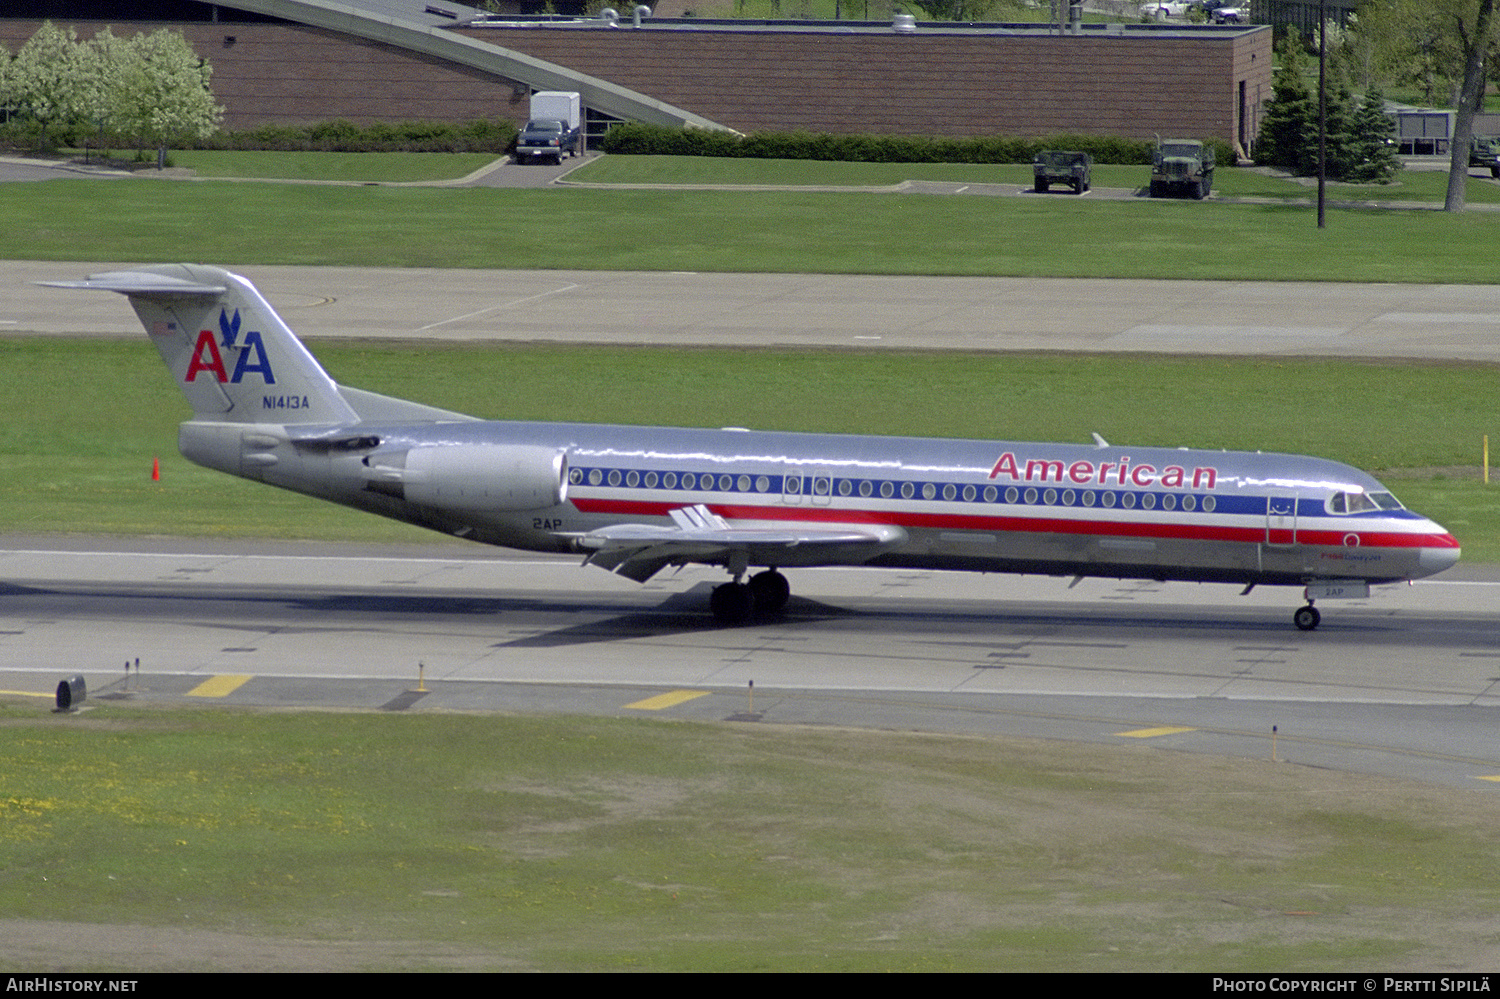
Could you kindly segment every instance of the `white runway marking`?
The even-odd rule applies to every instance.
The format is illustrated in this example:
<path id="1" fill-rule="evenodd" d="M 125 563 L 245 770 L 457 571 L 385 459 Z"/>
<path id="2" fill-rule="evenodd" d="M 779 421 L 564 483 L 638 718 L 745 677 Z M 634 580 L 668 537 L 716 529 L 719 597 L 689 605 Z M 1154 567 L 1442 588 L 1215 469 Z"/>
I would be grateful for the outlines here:
<path id="1" fill-rule="evenodd" d="M 503 309 L 514 307 L 525 303 L 565 293 L 579 288 L 580 284 L 572 283 L 562 287 L 546 292 L 507 301 L 493 306 L 417 328 L 415 332 L 426 332 L 442 326 L 475 318 Z"/>

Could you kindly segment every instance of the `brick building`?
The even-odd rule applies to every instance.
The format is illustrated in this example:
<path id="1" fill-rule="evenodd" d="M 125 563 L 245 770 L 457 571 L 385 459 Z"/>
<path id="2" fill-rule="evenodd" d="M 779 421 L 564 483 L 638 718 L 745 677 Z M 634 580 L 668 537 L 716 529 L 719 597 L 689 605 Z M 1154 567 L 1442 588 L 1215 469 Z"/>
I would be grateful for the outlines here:
<path id="1" fill-rule="evenodd" d="M 548 22 L 514 16 L 477 21 L 478 11 L 437 0 L 238 0 L 217 5 L 188 0 L 37 0 L 35 17 L 0 19 L 0 42 L 14 52 L 47 16 L 87 37 L 109 25 L 118 34 L 177 27 L 214 69 L 213 86 L 230 128 L 346 118 L 361 123 L 410 119 L 524 118 L 531 90 L 578 90 L 594 120 L 624 119 L 737 129 L 970 136 L 992 134 L 1041 135 L 1063 132 L 1149 138 L 1154 134 L 1217 137 L 1248 147 L 1271 89 L 1271 29 L 1263 26 L 1081 25 L 1065 35 L 1050 26 L 924 24 L 899 32 L 890 23 L 668 19 Z"/>

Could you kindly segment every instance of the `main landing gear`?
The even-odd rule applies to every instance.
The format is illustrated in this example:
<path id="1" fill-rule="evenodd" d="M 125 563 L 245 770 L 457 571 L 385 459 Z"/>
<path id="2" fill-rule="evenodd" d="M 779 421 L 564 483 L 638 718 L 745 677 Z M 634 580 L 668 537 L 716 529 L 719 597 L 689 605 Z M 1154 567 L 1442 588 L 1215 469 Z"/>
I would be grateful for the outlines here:
<path id="1" fill-rule="evenodd" d="M 715 587 L 710 597 L 710 608 L 716 620 L 723 625 L 741 625 L 753 617 L 775 615 L 785 607 L 790 595 L 790 588 L 786 577 L 773 568 L 753 575 L 745 582 L 741 582 L 739 575 L 731 582 Z"/>
<path id="2" fill-rule="evenodd" d="M 1313 601 L 1309 599 L 1308 604 L 1296 610 L 1293 617 L 1294 624 L 1300 631 L 1311 631 L 1317 628 L 1321 619 L 1321 613 L 1313 605 Z"/>

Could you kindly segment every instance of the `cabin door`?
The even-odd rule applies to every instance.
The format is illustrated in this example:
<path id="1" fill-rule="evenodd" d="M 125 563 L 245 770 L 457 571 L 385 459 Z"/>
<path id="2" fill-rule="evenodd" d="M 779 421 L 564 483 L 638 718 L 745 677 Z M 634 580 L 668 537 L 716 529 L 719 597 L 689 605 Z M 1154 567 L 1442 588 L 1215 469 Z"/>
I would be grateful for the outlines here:
<path id="1" fill-rule="evenodd" d="M 1296 544 L 1296 497 L 1294 493 L 1284 490 L 1277 490 L 1267 497 L 1266 518 L 1266 544 L 1286 546 Z"/>

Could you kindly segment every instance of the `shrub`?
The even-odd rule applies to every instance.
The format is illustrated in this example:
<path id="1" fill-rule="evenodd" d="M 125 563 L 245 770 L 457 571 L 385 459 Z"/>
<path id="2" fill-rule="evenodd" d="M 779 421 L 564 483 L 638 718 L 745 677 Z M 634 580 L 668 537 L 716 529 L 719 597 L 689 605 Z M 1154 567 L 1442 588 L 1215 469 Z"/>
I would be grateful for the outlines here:
<path id="1" fill-rule="evenodd" d="M 1151 163 L 1154 142 L 1109 136 L 1061 135 L 1033 138 L 1002 136 L 967 138 L 937 138 L 890 135 L 841 135 L 767 132 L 741 136 L 728 132 L 628 123 L 611 128 L 599 144 L 599 149 L 612 154 L 707 156 L 876 162 L 1029 163 L 1042 148 L 1060 148 L 1088 152 L 1097 163 L 1144 165 Z M 1218 162 L 1228 165 L 1235 161 L 1232 147 L 1225 140 L 1211 140 Z"/>
<path id="2" fill-rule="evenodd" d="M 304 126 L 269 125 L 238 132 L 222 131 L 204 140 L 193 142 L 183 148 L 294 151 L 370 152 L 375 151 L 481 152 L 505 153 L 513 148 L 518 129 L 511 122 L 484 119 L 463 123 L 425 122 L 377 123 L 365 127 L 342 119 Z"/>

